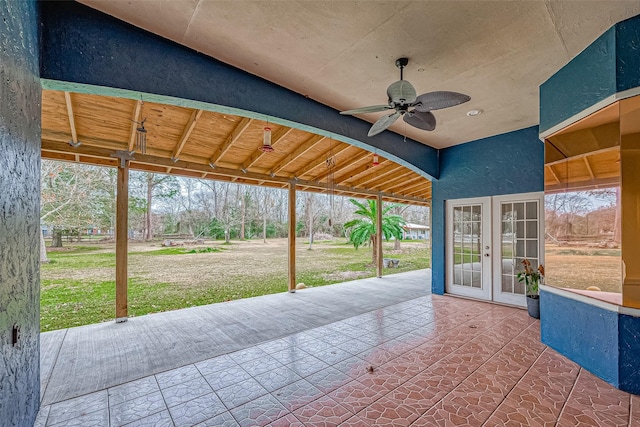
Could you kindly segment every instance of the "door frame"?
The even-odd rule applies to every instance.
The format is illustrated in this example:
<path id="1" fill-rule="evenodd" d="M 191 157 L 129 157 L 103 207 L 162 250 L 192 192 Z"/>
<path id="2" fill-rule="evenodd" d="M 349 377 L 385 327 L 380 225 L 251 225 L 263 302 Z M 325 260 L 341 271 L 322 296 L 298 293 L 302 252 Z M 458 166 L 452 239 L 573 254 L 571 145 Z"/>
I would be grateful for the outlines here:
<path id="1" fill-rule="evenodd" d="M 491 227 L 492 209 L 491 196 L 460 199 L 445 200 L 446 210 L 446 241 L 446 257 L 445 292 L 457 295 L 491 301 L 493 289 L 492 282 L 492 274 L 491 251 L 493 247 Z M 481 234 L 482 242 L 481 244 L 482 248 L 480 253 L 482 269 L 481 277 L 482 283 L 481 289 L 457 285 L 453 284 L 453 274 L 454 256 L 451 244 L 453 240 L 453 226 L 452 215 L 454 207 L 469 204 L 480 204 L 482 208 Z M 486 256 L 487 250 L 487 245 L 489 248 L 489 256 Z"/>
<path id="2" fill-rule="evenodd" d="M 501 203 L 538 200 L 538 258 L 540 264 L 544 264 L 544 192 L 531 192 L 525 193 L 445 200 L 445 293 L 512 305 L 521 306 L 526 306 L 526 299 L 523 295 L 505 294 L 501 292 L 501 222 Z M 452 245 L 453 237 L 453 208 L 459 205 L 482 204 L 482 249 L 481 253 L 482 265 L 482 292 L 477 288 L 453 285 L 453 269 L 454 253 Z"/>
<path id="3" fill-rule="evenodd" d="M 492 197 L 492 209 L 494 213 L 492 217 L 492 224 L 494 248 L 494 252 L 492 255 L 493 262 L 492 266 L 493 300 L 496 302 L 520 306 L 526 306 L 526 298 L 518 294 L 503 294 L 501 291 L 502 287 L 501 242 L 501 203 L 506 202 L 514 203 L 534 200 L 538 200 L 538 259 L 540 264 L 544 264 L 544 192 L 532 192 L 528 193 L 523 193 L 495 196 Z"/>

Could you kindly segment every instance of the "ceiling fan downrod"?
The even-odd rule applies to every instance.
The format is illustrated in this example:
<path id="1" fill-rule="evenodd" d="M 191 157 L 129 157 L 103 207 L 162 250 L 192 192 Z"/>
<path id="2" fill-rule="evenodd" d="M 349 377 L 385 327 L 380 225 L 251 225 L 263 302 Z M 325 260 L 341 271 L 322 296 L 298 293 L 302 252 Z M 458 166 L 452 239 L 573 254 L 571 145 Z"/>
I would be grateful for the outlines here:
<path id="1" fill-rule="evenodd" d="M 400 70 L 400 80 L 403 80 L 403 71 L 404 67 L 408 65 L 409 58 L 403 57 L 402 58 L 398 58 L 395 63 L 395 64 Z"/>

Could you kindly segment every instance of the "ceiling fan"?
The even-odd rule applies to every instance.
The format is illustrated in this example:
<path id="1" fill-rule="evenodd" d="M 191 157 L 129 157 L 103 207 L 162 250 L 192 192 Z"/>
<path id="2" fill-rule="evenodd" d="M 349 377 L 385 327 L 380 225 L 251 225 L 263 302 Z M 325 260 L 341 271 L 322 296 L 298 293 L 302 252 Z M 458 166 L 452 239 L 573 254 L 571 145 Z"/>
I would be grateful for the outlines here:
<path id="1" fill-rule="evenodd" d="M 436 126 L 436 119 L 431 111 L 455 106 L 467 102 L 471 99 L 468 95 L 455 92 L 445 91 L 430 92 L 417 96 L 414 87 L 407 81 L 403 79 L 403 69 L 408 63 L 408 58 L 398 58 L 395 63 L 400 70 L 400 80 L 393 83 L 387 88 L 388 104 L 365 107 L 339 112 L 343 115 L 351 115 L 384 111 L 389 110 L 396 110 L 392 114 L 386 115 L 375 122 L 368 133 L 369 137 L 376 135 L 389 127 L 401 116 L 405 122 L 414 127 L 428 131 L 433 131 Z"/>

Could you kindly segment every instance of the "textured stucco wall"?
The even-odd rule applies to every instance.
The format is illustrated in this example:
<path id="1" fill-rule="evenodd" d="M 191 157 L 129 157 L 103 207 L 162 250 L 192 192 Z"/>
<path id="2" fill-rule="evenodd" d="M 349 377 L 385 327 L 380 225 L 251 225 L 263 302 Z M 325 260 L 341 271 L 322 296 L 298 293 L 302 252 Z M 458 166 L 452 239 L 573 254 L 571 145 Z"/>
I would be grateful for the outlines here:
<path id="1" fill-rule="evenodd" d="M 639 87 L 640 83 L 640 15 L 621 22 L 613 26 L 540 86 L 540 131 L 543 132 L 616 93 Z"/>
<path id="2" fill-rule="evenodd" d="M 616 37 L 616 90 L 620 92 L 640 86 L 640 14 L 621 22 L 615 25 Z"/>
<path id="3" fill-rule="evenodd" d="M 619 362 L 618 370 L 619 386 L 621 389 L 640 396 L 640 318 L 622 314 L 620 314 L 618 320 Z"/>
<path id="4" fill-rule="evenodd" d="M 437 294 L 445 293 L 445 200 L 542 191 L 544 187 L 543 177 L 544 150 L 542 142 L 538 138 L 538 127 L 528 128 L 451 147 L 440 151 L 440 179 L 433 182 L 432 217 L 432 291 Z"/>
<path id="5" fill-rule="evenodd" d="M 619 360 L 618 347 L 618 314 L 593 305 L 588 304 L 542 290 L 540 298 L 541 320 L 541 341 L 606 381 L 617 387 L 619 386 L 618 365 Z"/>
<path id="6" fill-rule="evenodd" d="M 540 86 L 540 131 L 543 132 L 615 93 L 616 85 L 615 30 L 613 26 L 550 78 Z"/>
<path id="7" fill-rule="evenodd" d="M 41 91 L 38 76 L 38 60 L 37 7 L 35 1 L 0 0 L 0 146 L 2 150 L 0 154 L 0 426 L 32 426 L 39 407 L 39 220 L 40 128 L 40 107 Z M 15 324 L 20 327 L 20 338 L 17 345 L 12 345 L 12 329 Z"/>

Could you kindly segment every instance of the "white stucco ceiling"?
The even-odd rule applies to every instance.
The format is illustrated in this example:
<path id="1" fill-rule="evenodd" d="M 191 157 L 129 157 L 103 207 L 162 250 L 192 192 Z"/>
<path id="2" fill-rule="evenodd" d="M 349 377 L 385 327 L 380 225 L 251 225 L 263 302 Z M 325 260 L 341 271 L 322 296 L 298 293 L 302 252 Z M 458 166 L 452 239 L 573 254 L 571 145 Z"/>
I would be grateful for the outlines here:
<path id="1" fill-rule="evenodd" d="M 436 148 L 445 147 L 538 124 L 538 86 L 616 22 L 640 13 L 640 1 L 555 1 L 543 0 L 517 1 L 321 1 L 190 0 L 136 1 L 81 0 L 85 4 L 300 93 L 339 110 L 386 103 L 386 87 L 400 77 L 394 59 L 403 56 L 411 58 L 404 77 L 421 93 L 437 90 L 450 90 L 469 94 L 472 99 L 468 104 L 434 112 L 439 122 L 434 132 L 419 131 L 399 121 L 390 129 Z M 485 112 L 478 117 L 466 117 L 466 111 L 479 108 Z M 383 112 L 361 116 L 373 123 Z"/>

